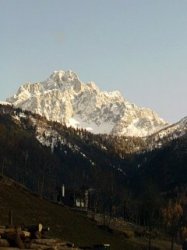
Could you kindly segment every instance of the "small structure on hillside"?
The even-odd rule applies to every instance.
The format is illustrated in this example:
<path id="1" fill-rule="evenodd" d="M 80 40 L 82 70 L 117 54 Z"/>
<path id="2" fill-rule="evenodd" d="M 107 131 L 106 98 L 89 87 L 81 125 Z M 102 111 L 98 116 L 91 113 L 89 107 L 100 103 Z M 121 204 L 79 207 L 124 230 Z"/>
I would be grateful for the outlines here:
<path id="1" fill-rule="evenodd" d="M 59 192 L 57 199 L 58 203 L 61 203 L 65 205 L 83 210 L 85 210 L 94 209 L 95 207 L 96 194 L 95 189 L 90 188 L 86 188 L 84 187 L 78 190 L 79 189 L 65 189 L 65 185 L 62 185 L 62 187 Z"/>

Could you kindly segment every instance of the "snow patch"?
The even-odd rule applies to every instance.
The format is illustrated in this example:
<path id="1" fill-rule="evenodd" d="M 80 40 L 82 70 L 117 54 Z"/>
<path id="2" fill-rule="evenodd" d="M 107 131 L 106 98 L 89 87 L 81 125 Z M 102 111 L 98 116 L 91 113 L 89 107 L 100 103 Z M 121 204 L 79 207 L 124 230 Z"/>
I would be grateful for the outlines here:
<path id="1" fill-rule="evenodd" d="M 16 95 L 7 99 L 7 101 L 17 107 L 28 110 L 46 117 L 49 120 L 59 122 L 75 128 L 84 129 L 95 134 L 111 134 L 128 136 L 143 137 L 154 133 L 164 127 L 167 123 L 151 110 L 145 108 L 141 108 L 125 100 L 119 91 L 108 92 L 104 91 L 100 91 L 96 84 L 92 82 L 87 83 L 81 82 L 77 74 L 71 70 L 67 71 L 59 70 L 61 71 L 54 71 L 47 80 L 35 84 L 28 83 L 21 86 Z"/>

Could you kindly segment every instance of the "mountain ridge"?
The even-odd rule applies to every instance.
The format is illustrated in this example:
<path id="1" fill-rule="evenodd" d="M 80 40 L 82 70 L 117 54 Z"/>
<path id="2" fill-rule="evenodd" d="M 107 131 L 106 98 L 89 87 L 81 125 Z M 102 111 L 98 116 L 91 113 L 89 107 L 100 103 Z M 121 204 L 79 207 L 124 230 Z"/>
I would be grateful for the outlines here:
<path id="1" fill-rule="evenodd" d="M 169 125 L 149 136 L 141 137 L 122 136 L 113 134 L 94 134 L 86 130 L 77 127 L 77 133 L 85 133 L 93 135 L 93 144 L 97 141 L 99 147 L 108 151 L 112 150 L 117 152 L 123 157 L 128 154 L 146 152 L 148 152 L 158 148 L 160 148 L 175 140 L 184 136 L 187 132 L 187 117 L 183 117 L 179 122 Z M 45 116 L 42 116 L 35 113 L 17 108 L 14 108 L 11 104 L 4 102 L 0 102 L 0 113 L 6 114 L 10 114 L 15 121 L 21 124 L 24 118 L 25 120 L 30 119 L 30 125 L 35 131 L 35 137 L 41 144 L 51 148 L 52 151 L 58 144 L 66 144 L 66 139 L 64 142 L 63 134 L 61 134 L 61 126 L 69 128 L 71 131 L 71 128 L 76 131 L 76 129 L 72 127 L 69 127 L 64 124 L 47 120 Z M 19 112 L 16 111 L 19 110 Z"/>
<path id="2" fill-rule="evenodd" d="M 25 110 L 29 110 L 38 114 L 43 115 L 49 120 L 55 121 L 77 128 L 82 128 L 96 134 L 109 134 L 142 137 L 152 134 L 164 127 L 168 124 L 153 111 L 147 108 L 141 108 L 123 98 L 119 91 L 108 92 L 104 91 L 100 91 L 96 84 L 92 82 L 85 83 L 80 81 L 78 75 L 72 71 L 62 71 L 54 71 L 47 80 L 37 83 L 29 83 L 22 85 L 14 96 L 7 98 L 7 102 L 11 103 L 14 107 L 18 107 Z"/>

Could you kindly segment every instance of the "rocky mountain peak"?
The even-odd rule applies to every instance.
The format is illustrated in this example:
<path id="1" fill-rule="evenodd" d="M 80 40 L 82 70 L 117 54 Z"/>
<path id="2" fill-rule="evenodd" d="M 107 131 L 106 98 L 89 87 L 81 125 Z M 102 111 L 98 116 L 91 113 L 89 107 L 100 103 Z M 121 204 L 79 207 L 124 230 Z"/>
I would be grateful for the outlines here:
<path id="1" fill-rule="evenodd" d="M 108 92 L 106 91 L 100 91 L 96 84 L 93 82 L 85 83 L 80 80 L 77 74 L 70 70 L 66 71 L 61 70 L 59 71 L 54 71 L 47 80 L 37 83 L 28 83 L 21 86 L 16 94 L 12 97 L 6 100 L 17 107 L 37 113 L 44 116 L 49 120 L 56 121 L 62 123 L 66 123 L 67 126 L 71 126 L 88 130 L 94 133 L 102 133 L 141 137 L 149 135 L 164 127 L 167 123 L 154 112 L 152 110 L 138 107 L 125 99 L 123 97 L 119 91 Z"/>
<path id="2" fill-rule="evenodd" d="M 61 70 L 59 71 L 54 71 L 47 80 L 43 81 L 42 84 L 45 90 L 52 90 L 72 89 L 76 92 L 78 92 L 81 90 L 82 86 L 82 84 L 77 75 L 77 74 L 70 70 L 66 71 Z"/>
<path id="3" fill-rule="evenodd" d="M 77 74 L 70 70 L 66 71 L 61 70 L 59 71 L 55 71 L 51 74 L 49 78 L 53 81 L 57 83 L 73 83 L 77 81 L 79 81 L 79 79 L 77 75 Z"/>

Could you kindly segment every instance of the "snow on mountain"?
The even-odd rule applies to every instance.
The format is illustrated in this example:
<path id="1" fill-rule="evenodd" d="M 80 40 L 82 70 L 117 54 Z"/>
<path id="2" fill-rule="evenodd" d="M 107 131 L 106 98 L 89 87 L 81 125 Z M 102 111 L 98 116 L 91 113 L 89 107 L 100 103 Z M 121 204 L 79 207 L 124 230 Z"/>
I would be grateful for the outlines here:
<path id="1" fill-rule="evenodd" d="M 159 148 L 161 147 L 168 142 L 181 137 L 186 134 L 187 134 L 187 117 L 185 117 L 176 123 L 166 127 L 146 138 L 148 147 L 150 151 L 150 149 Z"/>
<path id="2" fill-rule="evenodd" d="M 43 116 L 50 120 L 59 122 L 75 128 L 82 128 L 96 134 L 101 133 L 130 136 L 135 136 L 142 137 L 150 135 L 161 129 L 168 124 L 150 109 L 145 108 L 141 108 L 123 98 L 119 91 L 108 92 L 104 91 L 100 91 L 94 82 L 84 83 L 80 80 L 76 73 L 70 71 L 60 71 L 54 71 L 48 79 L 42 82 L 34 83 L 27 83 L 21 86 L 15 95 L 7 99 L 7 101 L 17 107 L 34 112 Z"/>
<path id="3" fill-rule="evenodd" d="M 64 145 L 70 149 L 74 152 L 82 152 L 78 145 L 69 142 L 66 136 L 69 132 L 67 133 L 63 131 L 69 131 L 73 134 L 76 133 L 80 136 L 89 135 L 91 134 L 80 130 L 76 132 L 70 129 L 63 126 L 59 123 L 54 123 L 39 115 L 19 109 L 16 109 L 11 105 L 4 102 L 0 103 L 0 114 L 6 114 L 11 115 L 12 119 L 18 125 L 26 129 L 28 128 L 35 132 L 35 137 L 41 144 L 51 148 L 52 152 L 57 145 Z M 92 139 L 92 143 L 100 148 L 105 151 L 112 147 L 117 148 L 126 154 L 128 153 L 145 152 L 151 151 L 157 148 L 160 148 L 164 146 L 178 138 L 187 136 L 187 116 L 175 124 L 169 125 L 151 135 L 140 138 L 132 137 L 117 137 L 114 135 L 102 135 L 103 139 L 98 141 L 98 138 L 101 138 L 93 135 Z M 107 141 L 111 143 L 111 146 L 107 147 Z"/>
<path id="4" fill-rule="evenodd" d="M 11 105 L 9 102 L 1 101 L 0 100 L 0 105 Z"/>

